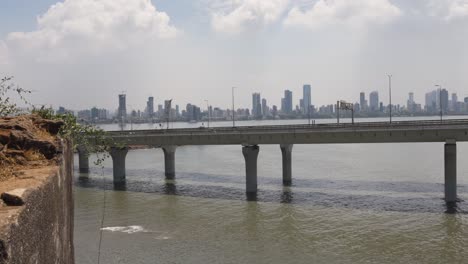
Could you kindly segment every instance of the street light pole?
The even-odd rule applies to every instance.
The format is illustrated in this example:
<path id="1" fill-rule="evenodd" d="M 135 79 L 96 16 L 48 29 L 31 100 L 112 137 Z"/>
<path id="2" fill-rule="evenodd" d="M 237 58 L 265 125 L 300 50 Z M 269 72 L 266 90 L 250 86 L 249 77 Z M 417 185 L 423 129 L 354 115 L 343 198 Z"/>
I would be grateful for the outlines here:
<path id="1" fill-rule="evenodd" d="M 337 124 L 339 124 L 340 120 L 340 101 L 337 101 L 336 107 L 337 119 Z"/>
<path id="2" fill-rule="evenodd" d="M 440 120 L 442 123 L 443 119 L 443 115 L 442 104 L 442 100 L 441 96 L 442 86 L 437 84 L 437 85 L 434 86 L 439 87 L 439 99 L 440 115 Z"/>
<path id="3" fill-rule="evenodd" d="M 233 127 L 235 127 L 235 115 L 234 100 L 234 91 L 235 87 L 232 87 L 232 117 Z"/>
<path id="4" fill-rule="evenodd" d="M 390 125 L 392 122 L 392 94 L 391 90 L 392 82 L 392 75 L 388 75 L 389 81 L 389 109 L 390 121 Z"/>
<path id="5" fill-rule="evenodd" d="M 208 129 L 210 126 L 210 109 L 208 100 L 205 100 L 207 104 L 208 119 Z"/>

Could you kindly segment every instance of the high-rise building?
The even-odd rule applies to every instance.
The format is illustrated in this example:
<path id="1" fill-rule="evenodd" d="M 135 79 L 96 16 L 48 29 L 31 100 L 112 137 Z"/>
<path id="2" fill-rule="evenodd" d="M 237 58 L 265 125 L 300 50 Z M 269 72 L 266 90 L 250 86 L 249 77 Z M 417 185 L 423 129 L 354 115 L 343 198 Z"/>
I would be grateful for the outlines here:
<path id="1" fill-rule="evenodd" d="M 451 110 L 456 112 L 459 111 L 458 108 L 458 97 L 456 93 L 452 93 L 451 108 Z"/>
<path id="2" fill-rule="evenodd" d="M 264 97 L 262 100 L 262 113 L 264 117 L 270 116 L 269 115 L 269 109 L 267 103 L 267 101 Z"/>
<path id="3" fill-rule="evenodd" d="M 272 116 L 275 117 L 277 116 L 278 110 L 276 105 L 273 105 L 272 108 Z"/>
<path id="4" fill-rule="evenodd" d="M 260 93 L 253 93 L 252 96 L 252 112 L 251 114 L 256 118 L 260 118 L 262 115 L 262 111 L 261 102 Z"/>
<path id="5" fill-rule="evenodd" d="M 311 106 L 311 85 L 307 84 L 306 84 L 304 85 L 303 86 L 303 97 L 302 102 L 303 110 L 303 114 L 309 114 L 309 113 Z"/>
<path id="6" fill-rule="evenodd" d="M 119 99 L 119 104 L 117 117 L 120 121 L 124 121 L 127 116 L 126 101 L 126 95 L 124 94 L 120 94 L 118 95 Z"/>
<path id="7" fill-rule="evenodd" d="M 365 98 L 365 94 L 366 93 L 362 92 L 360 94 L 360 110 L 362 111 L 366 111 L 367 109 L 367 102 Z"/>
<path id="8" fill-rule="evenodd" d="M 439 111 L 440 109 L 440 90 L 435 90 L 428 93 L 426 93 L 425 100 L 425 107 L 427 112 L 431 113 L 435 113 Z"/>
<path id="9" fill-rule="evenodd" d="M 288 114 L 292 113 L 293 109 L 293 107 L 292 92 L 289 90 L 285 90 L 284 93 L 284 99 L 282 111 L 283 113 Z"/>
<path id="10" fill-rule="evenodd" d="M 154 97 L 149 97 L 147 102 L 146 113 L 149 118 L 152 118 L 154 115 Z"/>
<path id="11" fill-rule="evenodd" d="M 416 111 L 415 106 L 416 108 L 416 104 L 414 100 L 414 93 L 412 92 L 410 92 L 409 95 L 407 102 L 407 108 L 408 112 L 412 113 Z"/>
<path id="12" fill-rule="evenodd" d="M 379 111 L 379 96 L 377 91 L 372 91 L 369 96 L 370 110 L 373 111 Z"/>
<path id="13" fill-rule="evenodd" d="M 164 105 L 164 118 L 168 120 L 170 120 L 172 117 L 171 113 L 172 105 L 172 99 L 168 100 L 165 100 Z"/>
<path id="14" fill-rule="evenodd" d="M 97 107 L 93 107 L 92 109 L 91 107 L 91 118 L 92 120 L 96 120 L 99 119 L 99 109 Z"/>
<path id="15" fill-rule="evenodd" d="M 408 102 L 412 104 L 414 103 L 414 94 L 415 93 L 411 92 L 409 94 Z"/>
<path id="16" fill-rule="evenodd" d="M 446 89 L 442 89 L 440 92 L 440 98 L 441 108 L 443 112 L 448 112 L 449 100 L 449 95 L 447 90 Z"/>
<path id="17" fill-rule="evenodd" d="M 191 104 L 187 104 L 186 107 L 186 115 L 185 117 L 187 121 L 197 121 L 201 120 L 201 108 Z"/>

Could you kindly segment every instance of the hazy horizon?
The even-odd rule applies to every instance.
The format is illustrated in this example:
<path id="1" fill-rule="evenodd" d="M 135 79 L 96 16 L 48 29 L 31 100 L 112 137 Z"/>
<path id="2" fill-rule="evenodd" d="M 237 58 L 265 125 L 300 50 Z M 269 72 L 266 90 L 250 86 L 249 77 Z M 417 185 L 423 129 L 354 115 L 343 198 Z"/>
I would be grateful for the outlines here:
<path id="1" fill-rule="evenodd" d="M 178 1 L 160 0 L 68 0 L 64 1 L 50 0 L 6 0 L 0 12 L 3 21 L 0 25 L 0 74 L 5 76 L 14 75 L 16 84 L 35 91 L 31 99 L 33 104 L 61 105 L 76 110 L 97 106 L 112 110 L 117 108 L 117 94 L 126 90 L 129 108 L 143 110 L 148 96 L 155 96 L 155 104 L 162 104 L 165 99 L 174 98 L 174 103 L 183 107 L 190 102 L 204 107 L 207 99 L 214 106 L 228 108 L 231 104 L 231 87 L 236 86 L 236 107 L 251 108 L 251 93 L 259 92 L 269 105 L 279 105 L 285 89 L 293 91 L 294 105 L 298 104 L 303 84 L 312 85 L 312 105 L 330 104 L 339 99 L 355 102 L 359 101 L 359 92 L 379 91 L 380 100 L 385 104 L 388 100 L 388 73 L 393 75 L 393 104 L 405 104 L 409 92 L 414 92 L 416 102 L 423 104 L 425 92 L 435 89 L 434 84 L 440 84 L 451 93 L 456 92 L 460 100 L 468 96 L 467 82 L 468 76 L 462 71 L 468 67 L 468 0 L 418 0 L 409 2 L 401 0 L 270 0 L 182 0 Z"/>

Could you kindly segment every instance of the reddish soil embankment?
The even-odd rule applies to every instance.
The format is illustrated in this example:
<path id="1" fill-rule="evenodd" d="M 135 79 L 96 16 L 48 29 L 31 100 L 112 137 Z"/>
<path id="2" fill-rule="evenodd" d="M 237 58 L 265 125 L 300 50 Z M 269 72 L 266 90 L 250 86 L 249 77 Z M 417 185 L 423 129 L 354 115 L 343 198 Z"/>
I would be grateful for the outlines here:
<path id="1" fill-rule="evenodd" d="M 24 116 L 0 118 L 0 182 L 16 176 L 20 176 L 25 169 L 38 168 L 54 164 L 56 164 L 56 158 L 57 154 L 61 153 L 59 140 L 56 136 L 63 123 L 62 121 L 48 120 L 35 115 L 24 115 Z"/>
<path id="2" fill-rule="evenodd" d="M 58 138 L 57 134 L 63 124 L 62 121 L 46 120 L 35 115 L 27 115 L 9 118 L 0 118 L 0 264 L 35 263 L 74 264 L 73 241 L 73 194 L 72 190 L 73 170 L 73 153 L 70 141 Z"/>

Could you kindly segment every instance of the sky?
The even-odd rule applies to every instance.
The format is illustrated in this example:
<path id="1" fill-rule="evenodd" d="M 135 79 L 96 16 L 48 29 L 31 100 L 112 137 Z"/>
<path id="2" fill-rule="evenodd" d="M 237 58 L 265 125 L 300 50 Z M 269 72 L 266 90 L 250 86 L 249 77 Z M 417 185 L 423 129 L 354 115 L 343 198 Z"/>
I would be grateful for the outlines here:
<path id="1" fill-rule="evenodd" d="M 312 85 L 312 105 L 332 104 L 338 100 L 359 101 L 359 92 L 379 91 L 381 101 L 388 102 L 388 74 L 392 75 L 392 103 L 405 105 L 409 92 L 414 92 L 416 101 L 424 104 L 424 94 L 440 84 L 461 99 L 468 96 L 468 43 L 468 0 L 189 0 L 1 0 L 0 15 L 0 76 L 14 76 L 15 83 L 34 92 L 30 99 L 33 104 L 59 106 L 77 110 L 95 106 L 112 110 L 117 108 L 119 93 L 126 92 L 129 108 L 143 110 L 148 96 L 154 96 L 157 104 L 162 104 L 165 99 L 171 99 L 183 108 L 188 102 L 205 107 L 207 99 L 211 105 L 229 108 L 231 103 L 231 88 L 235 87 L 236 107 L 251 107 L 251 94 L 258 91 L 271 105 L 279 105 L 285 89 L 292 90 L 294 103 L 298 105 L 304 83 Z"/>

